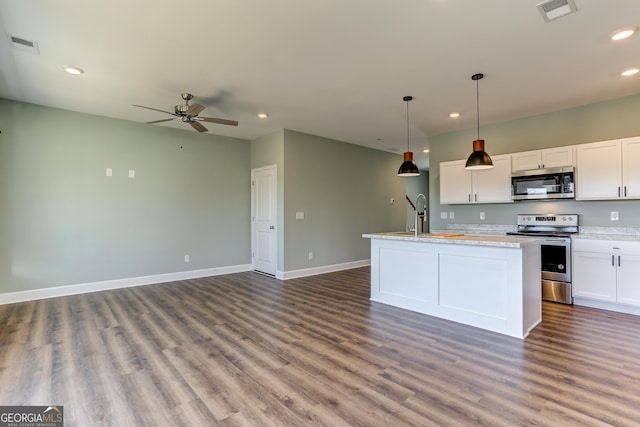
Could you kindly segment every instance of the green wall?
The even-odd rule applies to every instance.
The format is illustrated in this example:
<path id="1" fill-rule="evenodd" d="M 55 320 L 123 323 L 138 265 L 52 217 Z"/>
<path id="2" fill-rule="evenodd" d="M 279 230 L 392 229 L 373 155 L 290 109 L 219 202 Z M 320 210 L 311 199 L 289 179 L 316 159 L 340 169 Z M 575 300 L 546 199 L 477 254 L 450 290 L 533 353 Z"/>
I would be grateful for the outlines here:
<path id="1" fill-rule="evenodd" d="M 430 136 L 430 216 L 431 230 L 446 229 L 447 224 L 455 223 L 468 224 L 514 224 L 517 213 L 579 213 L 582 226 L 640 226 L 640 201 L 574 201 L 540 202 L 526 201 L 509 204 L 451 205 L 440 205 L 439 176 L 439 162 L 464 159 L 471 153 L 472 142 L 476 137 L 476 128 Z M 490 155 L 494 155 L 636 136 L 640 135 L 640 94 L 618 99 L 481 127 L 480 136 L 486 140 L 486 150 Z M 455 219 L 441 220 L 439 214 L 444 211 L 455 212 Z M 620 221 L 612 222 L 609 218 L 610 211 L 620 211 Z M 481 221 L 478 216 L 481 211 L 486 213 L 486 220 Z"/>
<path id="2" fill-rule="evenodd" d="M 404 200 L 406 179 L 395 177 L 402 156 L 284 129 L 251 141 L 106 118 L 0 99 L 0 286 L 0 293 L 5 293 L 205 269 L 249 265 L 251 261 L 250 211 L 251 207 L 251 169 L 276 164 L 278 172 L 278 271 L 286 272 L 366 260 L 370 257 L 368 240 L 361 237 L 363 233 L 404 229 L 405 203 L 390 204 L 388 199 Z M 305 220 L 295 220 L 296 211 L 305 211 Z M 105 175 L 107 167 L 113 170 L 111 178 Z M 128 178 L 129 170 L 135 170 L 135 178 Z M 314 260 L 308 261 L 308 252 L 314 252 Z M 191 262 L 183 262 L 188 253 Z"/>
<path id="3" fill-rule="evenodd" d="M 94 116 L 0 99 L 0 293 L 226 266 L 250 264 L 250 141 Z M 113 168 L 113 177 L 106 177 L 106 168 Z M 129 169 L 135 170 L 135 179 L 128 178 Z M 190 254 L 190 263 L 183 262 L 185 254 Z"/>
<path id="4" fill-rule="evenodd" d="M 284 254 L 285 270 L 289 271 L 370 259 L 370 241 L 361 237 L 363 233 L 404 230 L 406 210 L 403 202 L 405 195 L 405 179 L 395 176 L 402 156 L 329 139 L 293 131 L 285 130 L 284 135 Z M 295 212 L 304 212 L 305 219 L 295 220 Z M 308 259 L 308 252 L 313 252 L 313 261 Z M 392 197 L 397 201 L 394 205 L 389 204 Z"/>

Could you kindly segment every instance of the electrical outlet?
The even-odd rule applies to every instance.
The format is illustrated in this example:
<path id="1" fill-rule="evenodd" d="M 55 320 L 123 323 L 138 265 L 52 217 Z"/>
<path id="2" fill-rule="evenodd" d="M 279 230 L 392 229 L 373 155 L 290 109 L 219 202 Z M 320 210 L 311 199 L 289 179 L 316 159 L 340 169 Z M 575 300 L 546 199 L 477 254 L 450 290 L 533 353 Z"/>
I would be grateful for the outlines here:
<path id="1" fill-rule="evenodd" d="M 449 213 L 449 219 L 454 219 L 454 212 L 452 211 L 450 212 Z"/>
<path id="2" fill-rule="evenodd" d="M 447 212 L 441 212 L 440 214 L 440 218 L 443 219 L 447 219 L 448 215 L 447 217 Z"/>
<path id="3" fill-rule="evenodd" d="M 617 211 L 611 211 L 610 213 L 610 217 L 611 221 L 618 221 L 619 219 L 619 212 Z"/>
<path id="4" fill-rule="evenodd" d="M 480 220 L 484 220 L 485 218 L 485 212 L 480 212 L 479 214 Z"/>
<path id="5" fill-rule="evenodd" d="M 129 178 L 135 178 L 135 170 L 129 170 L 128 173 Z"/>
<path id="6" fill-rule="evenodd" d="M 185 263 L 189 263 L 190 261 L 190 255 L 186 254 L 188 255 L 184 255 L 184 261 Z"/>
<path id="7" fill-rule="evenodd" d="M 304 212 L 296 212 L 295 217 L 298 220 L 304 219 Z"/>
<path id="8" fill-rule="evenodd" d="M 310 261 L 313 260 L 313 252 L 309 252 L 308 254 L 308 258 Z"/>
<path id="9" fill-rule="evenodd" d="M 112 177 L 113 173 L 112 168 L 106 168 L 105 175 L 108 177 Z"/>

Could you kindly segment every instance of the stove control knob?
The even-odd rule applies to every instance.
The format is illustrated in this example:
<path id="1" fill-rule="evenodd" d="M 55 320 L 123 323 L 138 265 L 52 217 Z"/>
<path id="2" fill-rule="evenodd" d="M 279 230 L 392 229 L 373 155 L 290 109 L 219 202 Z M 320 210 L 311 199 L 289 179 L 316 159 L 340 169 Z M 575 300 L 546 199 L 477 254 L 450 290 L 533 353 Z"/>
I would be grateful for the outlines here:
<path id="1" fill-rule="evenodd" d="M 563 216 L 562 219 L 562 221 L 566 221 L 567 219 L 567 218 Z"/>
<path id="2" fill-rule="evenodd" d="M 531 217 L 526 217 L 527 222 L 528 221 L 531 221 Z"/>

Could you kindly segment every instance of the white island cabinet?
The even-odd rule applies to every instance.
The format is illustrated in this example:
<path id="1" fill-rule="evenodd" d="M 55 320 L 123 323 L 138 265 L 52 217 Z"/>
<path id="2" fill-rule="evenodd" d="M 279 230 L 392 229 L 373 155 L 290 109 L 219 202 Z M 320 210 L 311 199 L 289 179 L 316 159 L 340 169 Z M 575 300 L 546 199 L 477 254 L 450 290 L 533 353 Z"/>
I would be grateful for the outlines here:
<path id="1" fill-rule="evenodd" d="M 379 233 L 362 235 L 371 239 L 371 300 L 497 332 L 522 339 L 541 321 L 541 302 L 540 241 L 536 239 L 502 236 L 447 236 L 423 234 L 416 237 L 406 233 Z"/>

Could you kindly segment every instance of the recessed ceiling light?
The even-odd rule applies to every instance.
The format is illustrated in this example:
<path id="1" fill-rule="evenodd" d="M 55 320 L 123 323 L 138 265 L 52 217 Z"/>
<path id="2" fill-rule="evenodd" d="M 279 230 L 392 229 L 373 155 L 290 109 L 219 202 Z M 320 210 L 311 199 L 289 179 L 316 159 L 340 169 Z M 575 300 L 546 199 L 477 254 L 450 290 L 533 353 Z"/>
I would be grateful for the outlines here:
<path id="1" fill-rule="evenodd" d="M 625 70 L 620 74 L 623 76 L 631 76 L 639 73 L 640 71 L 640 69 L 638 68 L 630 68 L 626 70 Z"/>
<path id="2" fill-rule="evenodd" d="M 257 116 L 262 119 L 268 118 L 270 116 L 266 113 L 262 112 L 260 113 L 258 113 Z"/>
<path id="3" fill-rule="evenodd" d="M 79 75 L 84 73 L 84 70 L 76 66 L 64 65 L 63 68 L 67 73 L 74 75 Z"/>
<path id="4" fill-rule="evenodd" d="M 449 114 L 449 117 L 452 118 L 456 118 L 460 117 L 460 113 L 456 112 L 453 112 Z"/>
<path id="5" fill-rule="evenodd" d="M 627 27 L 616 30 L 611 36 L 611 40 L 616 41 L 625 39 L 631 36 L 637 32 L 639 27 L 635 26 L 633 27 Z"/>

